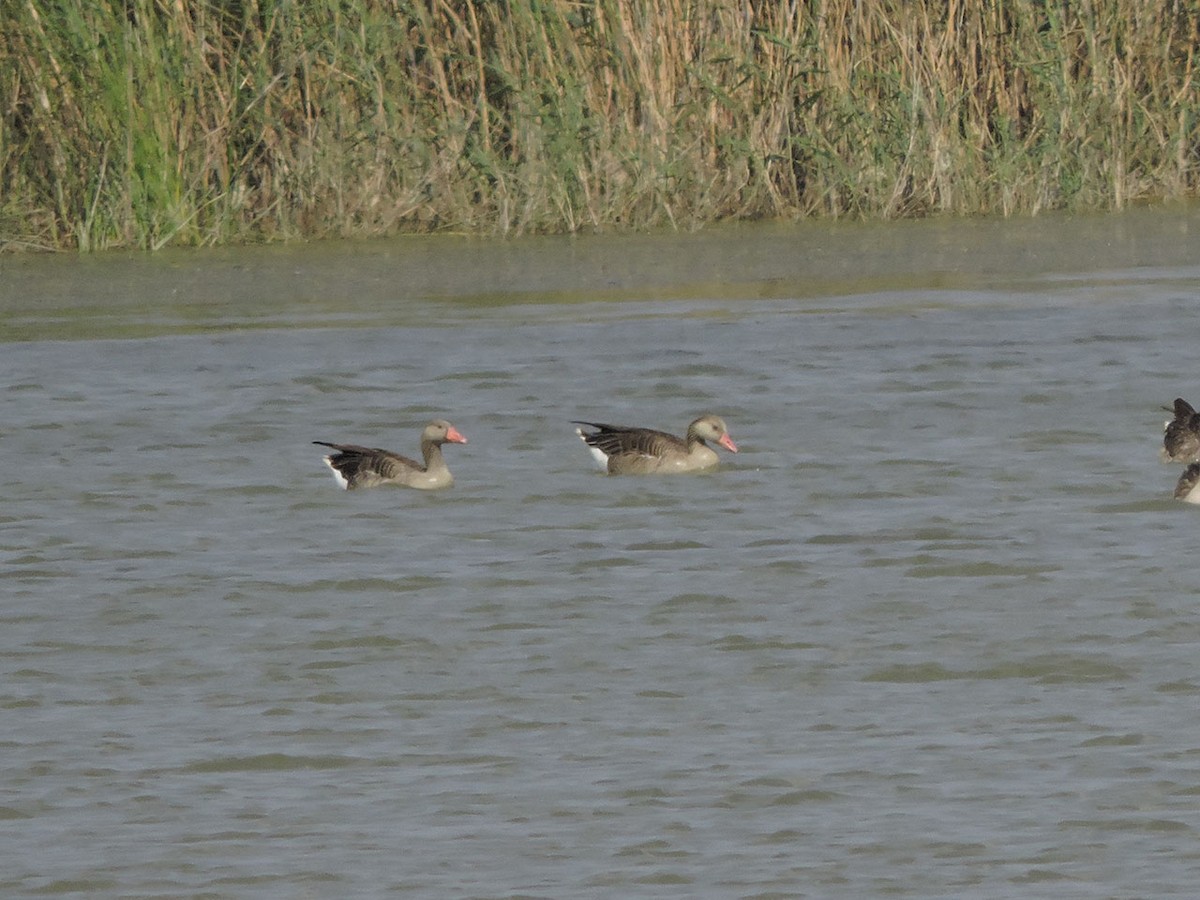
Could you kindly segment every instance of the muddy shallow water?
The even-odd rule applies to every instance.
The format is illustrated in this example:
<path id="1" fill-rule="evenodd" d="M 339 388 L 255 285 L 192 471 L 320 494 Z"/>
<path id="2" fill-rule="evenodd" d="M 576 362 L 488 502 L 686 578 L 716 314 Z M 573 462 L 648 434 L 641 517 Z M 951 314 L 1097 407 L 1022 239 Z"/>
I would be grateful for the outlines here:
<path id="1" fill-rule="evenodd" d="M 1197 591 L 1189 568 L 1200 510 L 1169 499 L 1179 469 L 1156 460 L 1165 403 L 1200 394 L 1193 368 L 1200 277 L 1200 211 L 1141 211 L 1115 218 L 720 229 L 696 235 L 534 239 L 507 244 L 447 238 L 121 257 L 0 259 L 3 497 L 0 507 L 0 651 L 4 762 L 0 783 L 1 887 L 7 895 L 347 897 L 1179 896 L 1195 893 L 1200 765 Z M 741 450 L 713 474 L 650 480 L 599 475 L 568 420 L 618 421 L 676 430 L 706 409 L 723 414 Z M 445 451 L 458 483 L 447 492 L 338 492 L 311 440 L 355 441 L 414 453 L 421 424 L 444 415 L 471 439 Z"/>

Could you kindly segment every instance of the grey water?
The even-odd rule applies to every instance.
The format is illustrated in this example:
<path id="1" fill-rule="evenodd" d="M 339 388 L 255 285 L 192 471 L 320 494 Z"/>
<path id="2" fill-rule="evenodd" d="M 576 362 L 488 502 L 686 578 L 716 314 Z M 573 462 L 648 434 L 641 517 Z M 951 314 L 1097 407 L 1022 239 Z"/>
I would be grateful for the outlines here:
<path id="1" fill-rule="evenodd" d="M 1194 896 L 1200 869 L 1200 605 L 1194 565 L 1200 509 L 1170 499 L 1179 468 L 1157 461 L 1165 410 L 1177 395 L 1199 401 L 1200 209 L 1144 209 L 1113 217 L 723 228 L 695 234 L 478 241 L 451 237 L 126 256 L 0 258 L 0 894 L 6 897 L 1069 897 Z M 706 475 L 617 479 L 598 472 L 569 420 L 607 421 L 676 431 L 706 410 L 722 414 L 741 450 Z M 350 441 L 415 454 L 419 428 L 432 417 L 449 418 L 470 440 L 445 450 L 457 484 L 444 492 L 338 490 L 312 440 Z"/>

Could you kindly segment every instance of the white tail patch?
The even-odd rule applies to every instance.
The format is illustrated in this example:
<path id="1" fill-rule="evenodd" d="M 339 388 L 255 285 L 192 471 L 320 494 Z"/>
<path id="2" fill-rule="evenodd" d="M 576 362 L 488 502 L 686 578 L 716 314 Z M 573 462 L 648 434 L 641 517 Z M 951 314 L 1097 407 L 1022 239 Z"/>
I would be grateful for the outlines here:
<path id="1" fill-rule="evenodd" d="M 1200 503 L 1200 478 L 1196 478 L 1195 473 L 1185 472 L 1180 479 L 1180 484 L 1176 485 L 1175 490 L 1175 499 L 1181 500 L 1185 503 Z M 1189 480 L 1192 484 L 1188 484 Z"/>
<path id="2" fill-rule="evenodd" d="M 342 473 L 334 467 L 331 456 L 327 456 L 323 458 L 325 463 L 332 473 L 336 481 L 341 488 L 345 490 L 349 490 L 349 483 Z"/>
<path id="3" fill-rule="evenodd" d="M 601 469 L 607 471 L 608 457 L 603 451 L 598 448 L 586 443 L 586 433 L 580 428 L 576 428 L 576 433 L 584 442 L 592 456 Z"/>

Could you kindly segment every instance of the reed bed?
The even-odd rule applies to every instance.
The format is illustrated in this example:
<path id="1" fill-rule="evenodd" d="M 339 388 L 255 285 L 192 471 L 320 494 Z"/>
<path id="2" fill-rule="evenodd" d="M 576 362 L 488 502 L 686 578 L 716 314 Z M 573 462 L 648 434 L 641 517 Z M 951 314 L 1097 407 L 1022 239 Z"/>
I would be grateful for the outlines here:
<path id="1" fill-rule="evenodd" d="M 51 247 L 143 247 L 446 230 L 501 234 L 670 226 L 689 230 L 717 220 L 827 216 L 882 217 L 1035 213 L 1049 209 L 1110 209 L 1141 201 L 1194 196 L 1200 183 L 1200 114 L 1195 73 L 1200 7 L 1194 0 L 808 0 L 305 0 L 0 0 L 0 243 Z"/>

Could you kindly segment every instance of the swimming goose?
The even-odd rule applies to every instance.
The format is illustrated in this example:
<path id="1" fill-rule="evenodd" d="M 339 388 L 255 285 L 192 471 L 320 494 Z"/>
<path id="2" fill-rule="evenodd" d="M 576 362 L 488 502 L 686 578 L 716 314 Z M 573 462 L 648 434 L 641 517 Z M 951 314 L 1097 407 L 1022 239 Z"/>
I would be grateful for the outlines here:
<path id="1" fill-rule="evenodd" d="M 1188 466 L 1178 480 L 1174 493 L 1175 499 L 1194 504 L 1200 504 L 1200 464 L 1194 463 Z"/>
<path id="2" fill-rule="evenodd" d="M 733 453 L 738 452 L 723 420 L 715 415 L 705 414 L 691 422 L 683 439 L 664 432 L 646 428 L 628 427 L 580 421 L 572 422 L 596 430 L 588 432 L 579 427 L 575 432 L 589 447 L 595 460 L 611 474 L 637 474 L 694 472 L 712 468 L 718 464 L 718 455 L 705 441 L 712 441 Z"/>
<path id="3" fill-rule="evenodd" d="M 1163 462 L 1172 461 L 1186 463 L 1200 462 L 1200 417 L 1189 403 L 1180 397 L 1174 401 L 1174 419 L 1165 423 L 1164 428 L 1163 449 L 1159 452 Z"/>
<path id="4" fill-rule="evenodd" d="M 324 460 L 340 486 L 347 490 L 391 484 L 425 490 L 449 487 L 453 482 L 453 478 L 445 462 L 441 448 L 445 442 L 467 444 L 467 438 L 446 420 L 434 420 L 427 424 L 421 433 L 421 448 L 424 465 L 402 455 L 381 449 L 349 444 L 340 444 L 318 441 L 312 443 L 332 448 L 339 452 L 325 456 Z"/>

